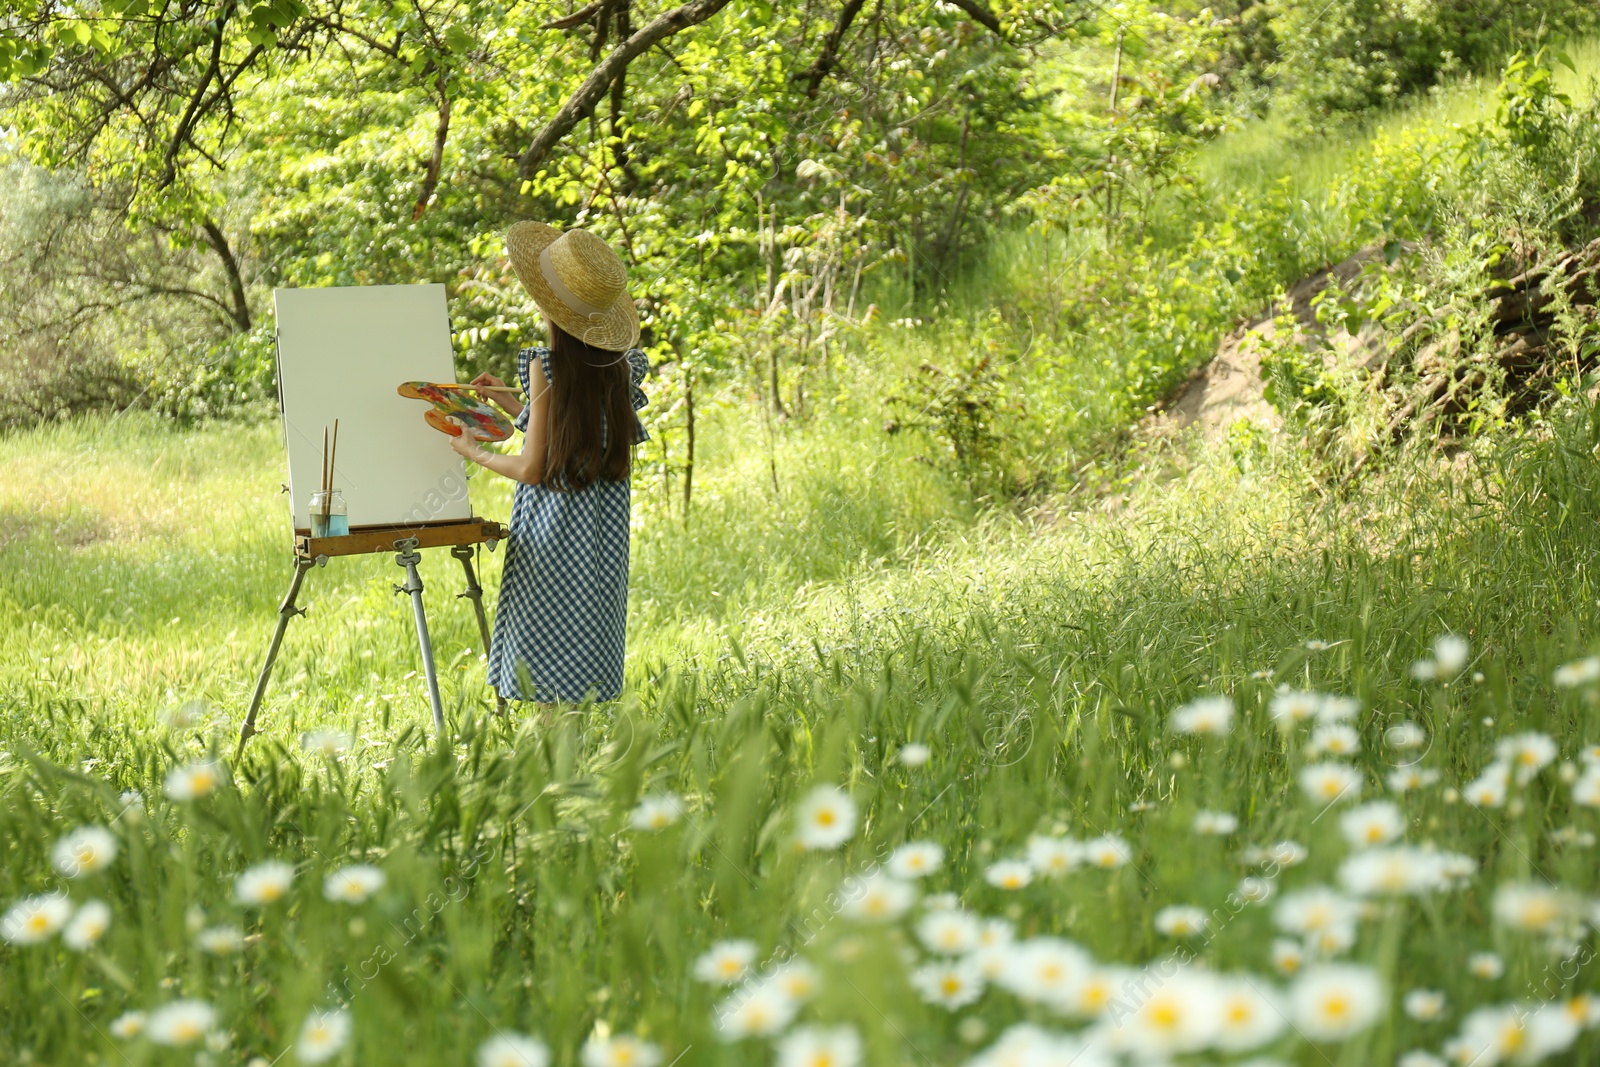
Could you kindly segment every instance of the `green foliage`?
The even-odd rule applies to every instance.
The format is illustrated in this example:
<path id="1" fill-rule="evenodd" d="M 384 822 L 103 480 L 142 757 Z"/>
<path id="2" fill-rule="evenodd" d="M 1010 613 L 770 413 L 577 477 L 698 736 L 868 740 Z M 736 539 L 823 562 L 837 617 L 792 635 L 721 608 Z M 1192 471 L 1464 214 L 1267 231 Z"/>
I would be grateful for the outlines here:
<path id="1" fill-rule="evenodd" d="M 1273 74 L 1288 107 L 1311 120 L 1357 116 L 1435 86 L 1454 74 L 1487 72 L 1524 43 L 1567 38 L 1594 31 L 1597 15 L 1593 5 L 1562 0 L 1444 0 L 1422 5 L 1402 0 L 1291 0 L 1280 5 L 1271 26 L 1278 50 Z"/>
<path id="2" fill-rule="evenodd" d="M 968 1016 L 986 1022 L 985 1046 L 1014 1021 L 1065 1029 L 1070 1021 L 996 988 L 961 1014 L 923 1003 L 904 976 L 915 924 L 872 925 L 838 913 L 847 883 L 907 840 L 938 842 L 946 860 L 921 891 L 954 893 L 975 913 L 1013 916 L 1020 935 L 1071 938 L 1103 962 L 1137 967 L 1174 951 L 1153 920 L 1170 903 L 1192 903 L 1224 919 L 1192 949 L 1213 973 L 1246 972 L 1275 987 L 1273 909 L 1223 905 L 1250 866 L 1247 849 L 1292 838 L 1308 849 L 1304 863 L 1278 872 L 1279 894 L 1331 882 L 1349 851 L 1336 816 L 1299 798 L 1306 728 L 1281 731 L 1268 710 L 1281 685 L 1353 695 L 1360 750 L 1346 760 L 1373 795 L 1402 761 L 1444 779 L 1399 796 L 1408 841 L 1470 854 L 1476 868 L 1452 892 L 1380 901 L 1343 957 L 1385 978 L 1384 1021 L 1344 1044 L 1352 1061 L 1386 1063 L 1455 1031 L 1406 1017 L 1397 1001 L 1415 986 L 1442 989 L 1459 1016 L 1490 1002 L 1565 999 L 1590 989 L 1590 975 L 1551 969 L 1547 939 L 1487 921 L 1500 887 L 1539 876 L 1581 892 L 1596 879 L 1592 810 L 1548 766 L 1499 807 L 1452 800 L 1515 732 L 1545 731 L 1574 762 L 1593 740 L 1588 692 L 1551 686 L 1556 666 L 1593 650 L 1600 516 L 1594 414 L 1573 402 L 1532 433 L 1487 443 L 1465 475 L 1423 463 L 1398 471 L 1341 510 L 1319 501 L 1295 452 L 1241 439 L 1217 456 L 1193 452 L 1180 494 L 1159 477 L 1135 486 L 1123 510 L 1052 524 L 946 514 L 947 536 L 897 554 L 874 547 L 938 525 L 918 511 L 927 468 L 882 450 L 841 411 L 829 447 L 796 435 L 782 451 L 790 488 L 780 511 L 751 505 L 739 441 L 756 430 L 749 414 L 729 418 L 709 441 L 707 529 L 690 538 L 665 510 L 642 510 L 631 697 L 617 708 L 573 708 L 552 726 L 487 718 L 474 629 L 462 610 L 433 611 L 451 709 L 451 743 L 431 742 L 405 605 L 390 595 L 391 560 L 340 560 L 307 579 L 311 616 L 293 623 L 263 726 L 229 783 L 193 802 L 164 797 L 167 770 L 226 749 L 288 571 L 272 548 L 283 521 L 273 432 L 217 426 L 187 432 L 135 418 L 111 434 L 85 423 L 0 440 L 3 504 L 21 563 L 0 573 L 1 901 L 57 889 L 110 904 L 110 930 L 85 954 L 55 939 L 0 952 L 0 1041 L 9 1055 L 50 1061 L 172 1056 L 147 1040 L 111 1037 L 114 1019 L 183 996 L 216 1004 L 233 1056 L 273 1055 L 294 1043 L 309 1010 L 349 1005 L 355 1059 L 405 1038 L 408 1063 L 458 1063 L 495 1032 L 536 1032 L 567 1063 L 601 1024 L 719 1067 L 769 1053 L 762 1041 L 722 1042 L 715 1020 L 730 991 L 692 980 L 694 960 L 719 939 L 754 939 L 760 965 L 798 955 L 817 968 L 821 986 L 799 1021 L 855 1026 L 883 1061 L 970 1058 Z M 1091 838 L 1110 832 L 1132 844 L 1132 863 L 1002 891 L 983 876 L 1038 835 Z M 843 785 L 861 808 L 857 832 L 837 852 L 794 849 L 796 808 L 815 784 Z M 78 825 L 108 825 L 120 850 L 107 870 L 67 881 L 51 865 L 56 840 Z M 1229 737 L 1175 736 L 1169 714 L 1197 694 L 1230 693 L 1239 710 Z M 1444 630 L 1470 637 L 1473 663 L 1449 686 L 1416 682 L 1409 667 Z M 236 899 L 235 876 L 268 858 L 293 864 L 294 881 L 282 902 L 254 908 Z M 377 864 L 386 884 L 360 904 L 326 899 L 323 879 L 350 862 Z M 653 834 L 629 826 L 641 796 L 681 797 L 680 819 Z M 1305 1066 L 1347 1053 L 1287 1034 L 1271 1053 Z M 721 554 L 749 561 L 808 558 L 807 582 L 745 564 L 715 570 Z M 246 937 L 236 954 L 205 952 L 196 933 L 230 925 Z M 1432 739 L 1421 759 L 1386 742 L 1400 720 Z M 1507 971 L 1497 984 L 1466 973 L 1470 954 L 1496 951 Z M 1200 811 L 1236 814 L 1233 836 L 1196 835 Z M 448 557 L 424 561 L 429 591 L 453 588 Z M 896 758 L 910 740 L 933 749 L 921 768 Z M 1592 1031 L 1578 1039 L 1572 1062 L 1594 1054 Z"/>

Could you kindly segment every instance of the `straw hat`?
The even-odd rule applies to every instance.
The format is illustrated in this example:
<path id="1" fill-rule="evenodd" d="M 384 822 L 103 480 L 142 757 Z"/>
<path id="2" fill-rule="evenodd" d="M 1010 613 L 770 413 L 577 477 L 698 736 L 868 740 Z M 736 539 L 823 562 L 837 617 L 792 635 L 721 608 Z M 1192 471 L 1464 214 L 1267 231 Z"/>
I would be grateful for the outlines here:
<path id="1" fill-rule="evenodd" d="M 640 334 L 637 309 L 627 291 L 626 266 L 605 241 L 583 229 L 560 231 L 541 223 L 523 220 L 510 227 L 505 237 L 508 254 L 517 276 L 541 310 L 554 324 L 593 347 L 620 352 L 635 346 Z"/>

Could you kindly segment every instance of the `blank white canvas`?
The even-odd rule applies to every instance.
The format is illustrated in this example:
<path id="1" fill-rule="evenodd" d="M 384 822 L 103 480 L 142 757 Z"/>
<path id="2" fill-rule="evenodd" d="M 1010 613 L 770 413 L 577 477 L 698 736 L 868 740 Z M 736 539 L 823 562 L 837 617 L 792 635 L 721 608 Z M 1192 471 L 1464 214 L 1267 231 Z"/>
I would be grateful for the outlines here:
<path id="1" fill-rule="evenodd" d="M 344 492 L 350 526 L 410 525 L 471 518 L 463 460 L 450 448 L 448 437 L 424 423 L 427 402 L 400 397 L 395 390 L 404 381 L 453 382 L 455 375 L 445 291 L 441 284 L 274 290 L 280 388 L 294 526 L 298 532 L 310 532 L 310 495 L 321 486 L 323 430 L 340 420 L 334 486 Z"/>

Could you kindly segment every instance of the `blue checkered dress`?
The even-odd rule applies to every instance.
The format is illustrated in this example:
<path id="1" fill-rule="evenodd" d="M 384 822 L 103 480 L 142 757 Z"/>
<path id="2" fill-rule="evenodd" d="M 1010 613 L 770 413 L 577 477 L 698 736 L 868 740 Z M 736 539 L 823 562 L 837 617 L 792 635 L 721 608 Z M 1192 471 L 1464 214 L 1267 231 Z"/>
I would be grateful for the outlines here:
<path id="1" fill-rule="evenodd" d="M 487 674 L 489 683 L 506 699 L 577 702 L 587 698 L 616 699 L 622 689 L 628 578 L 631 493 L 629 481 L 599 481 L 573 493 L 520 483 L 516 487 Z M 532 358 L 539 358 L 547 381 L 551 380 L 549 349 L 540 345 L 518 352 L 518 374 L 525 392 L 531 397 L 529 370 Z M 628 350 L 632 403 L 636 410 L 647 402 L 640 386 L 649 366 L 642 350 Z M 527 430 L 528 408 L 515 419 L 517 430 Z M 637 440 L 649 440 L 641 425 Z"/>

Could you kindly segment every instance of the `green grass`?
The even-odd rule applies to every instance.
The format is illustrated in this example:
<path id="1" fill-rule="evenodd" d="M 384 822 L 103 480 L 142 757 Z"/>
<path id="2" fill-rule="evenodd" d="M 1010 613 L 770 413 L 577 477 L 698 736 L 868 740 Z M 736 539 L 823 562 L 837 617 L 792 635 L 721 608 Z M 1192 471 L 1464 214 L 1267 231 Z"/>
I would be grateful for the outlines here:
<path id="1" fill-rule="evenodd" d="M 1600 687 L 1553 685 L 1555 668 L 1595 650 L 1600 620 L 1600 413 L 1583 402 L 1486 435 L 1451 457 L 1402 453 L 1340 497 L 1292 435 L 1150 446 L 1118 495 L 1028 496 L 1007 507 L 977 507 L 928 438 L 883 432 L 884 400 L 920 362 L 999 358 L 1034 419 L 1068 429 L 1007 446 L 1060 452 L 1063 467 L 1113 461 L 1089 446 L 1126 432 L 1133 389 L 1161 380 L 1128 346 L 1200 348 L 1272 280 L 1201 288 L 1284 218 L 1306 226 L 1275 241 L 1270 270 L 1286 272 L 1364 234 L 1325 193 L 1362 155 L 1287 156 L 1268 132 L 1246 131 L 1217 147 L 1216 183 L 1293 170 L 1306 195 L 1232 218 L 1235 243 L 1193 268 L 1130 251 L 1140 274 L 1087 280 L 1138 296 L 1141 319 L 1070 302 L 1038 264 L 1064 248 L 1022 233 L 998 242 L 981 278 L 923 325 L 873 330 L 810 391 L 816 414 L 773 427 L 733 391 L 706 405 L 692 508 L 654 472 L 636 481 L 627 692 L 614 706 L 569 708 L 552 723 L 491 716 L 477 635 L 453 560 L 436 552 L 422 564 L 450 727 L 434 739 L 398 570 L 388 557 L 341 559 L 310 574 L 255 738 L 224 784 L 196 801 L 164 796 L 170 770 L 228 752 L 290 572 L 277 430 L 270 422 L 178 429 L 144 418 L 71 422 L 0 440 L 0 905 L 56 891 L 109 904 L 111 928 L 93 948 L 0 942 L 0 1054 L 17 1063 L 311 1063 L 295 1042 L 310 1011 L 344 1006 L 354 1033 L 332 1062 L 461 1063 L 496 1032 L 537 1033 L 564 1066 L 593 1035 L 633 1033 L 661 1047 L 660 1065 L 767 1062 L 767 1036 L 729 1041 L 717 1021 L 746 995 L 694 980 L 695 961 L 719 940 L 750 939 L 759 971 L 799 957 L 818 974 L 795 1024 L 853 1027 L 871 1064 L 965 1064 L 1018 1023 L 1101 1037 L 1120 1023 L 1160 1037 L 1153 1004 L 1220 1017 L 1212 974 L 1247 974 L 1256 990 L 1306 992 L 1313 963 L 1286 970 L 1273 908 L 1239 901 L 1240 878 L 1271 876 L 1278 896 L 1339 882 L 1356 849 L 1340 830 L 1344 811 L 1301 794 L 1312 727 L 1280 728 L 1269 711 L 1281 686 L 1353 697 L 1359 749 L 1340 758 L 1376 800 L 1396 767 L 1418 760 L 1439 782 L 1397 795 L 1405 843 L 1471 857 L 1459 883 L 1406 898 L 1370 893 L 1334 957 L 1384 987 L 1370 1015 L 1335 1037 L 1291 1004 L 1259 1052 L 1282 1064 L 1388 1065 L 1409 1048 L 1441 1051 L 1479 1009 L 1562 1011 L 1592 988 L 1595 780 Z M 998 982 L 957 1012 L 926 1002 L 909 975 L 933 959 L 916 930 L 945 892 L 1024 939 L 1067 938 L 1091 955 L 1112 999 L 1099 1025 Z M 1084 841 L 1122 836 L 1131 862 L 1001 889 L 993 865 L 1024 853 L 1035 835 Z M 872 923 L 852 903 L 898 845 L 935 842 L 946 856 L 907 916 Z M 182 997 L 208 1001 L 218 1016 L 205 1054 L 112 1035 L 114 1020 Z M 1507 739 L 1531 731 L 1549 737 L 1558 755 L 1496 806 L 1462 797 Z M 817 786 L 845 789 L 860 812 L 836 848 L 797 848 L 797 821 Z M 71 879 L 51 866 L 54 844 L 77 826 L 108 826 L 119 851 L 106 870 Z M 1519 931 L 1494 909 L 1509 887 L 1548 883 L 1568 888 L 1546 929 Z M 1189 700 L 1219 693 L 1238 707 L 1226 737 L 1174 735 L 1169 716 Z M 269 859 L 293 864 L 295 882 L 276 904 L 239 902 L 234 878 Z M 1411 669 L 1446 632 L 1468 639 L 1472 661 L 1448 682 L 1416 680 Z M 381 868 L 386 884 L 361 904 L 326 900 L 324 876 L 357 861 Z M 1157 916 L 1174 904 L 1200 907 L 1213 929 L 1185 943 L 1159 932 Z M 640 797 L 670 796 L 680 819 L 654 832 L 631 826 Z M 1401 999 L 1418 987 L 1443 991 L 1449 1008 L 1438 1022 L 1409 1018 Z M 471 487 L 480 514 L 506 517 L 510 486 L 483 475 Z M 208 954 L 195 935 L 222 925 L 246 935 L 238 954 Z M 1466 114 L 1447 96 L 1393 122 L 1443 123 Z M 1203 1034 L 1183 1065 L 1241 1063 Z M 1263 859 L 1255 850 L 1290 839 L 1307 850 L 1294 867 Z M 1547 1061 L 1596 1064 L 1592 1030 Z M 1206 810 L 1239 819 L 1231 836 L 1194 832 Z M 1401 721 L 1424 731 L 1420 753 L 1385 743 Z M 1474 977 L 1469 960 L 1492 951 L 1504 975 Z M 301 742 L 328 730 L 346 738 L 339 753 Z M 497 589 L 499 556 L 482 555 L 484 585 Z M 925 766 L 900 758 L 912 741 L 932 750 Z"/>
<path id="2" fill-rule="evenodd" d="M 1308 1044 L 1290 1030 L 1274 1044 L 1285 1062 L 1383 1063 L 1414 1044 L 1436 1047 L 1474 1004 L 1567 995 L 1587 978 L 1535 992 L 1552 963 L 1540 940 L 1483 922 L 1498 883 L 1548 877 L 1580 890 L 1595 884 L 1595 855 L 1557 833 L 1594 829 L 1549 768 L 1503 810 L 1446 802 L 1441 791 L 1473 778 L 1507 732 L 1545 730 L 1569 760 L 1596 738 L 1593 703 L 1549 688 L 1552 667 L 1587 649 L 1596 624 L 1597 482 L 1588 423 L 1575 419 L 1452 469 L 1421 462 L 1343 506 L 1319 502 L 1298 455 L 1176 451 L 1113 508 L 1030 521 L 929 503 L 938 479 L 877 436 L 779 440 L 780 493 L 770 495 L 725 438 L 750 429 L 733 413 L 716 424 L 704 496 L 687 530 L 641 487 L 629 696 L 617 708 L 581 709 L 552 728 L 486 719 L 474 633 L 443 558 L 425 567 L 452 712 L 452 744 L 431 743 L 406 614 L 385 559 L 340 561 L 310 576 L 311 616 L 294 623 L 264 725 L 231 785 L 196 803 L 161 798 L 165 769 L 227 746 L 286 575 L 270 428 L 61 427 L 4 441 L 11 534 L 2 586 L 5 899 L 58 886 L 108 900 L 115 918 L 102 948 L 85 955 L 51 944 L 0 948 L 5 1042 L 13 1057 L 45 1062 L 166 1062 L 158 1046 L 108 1037 L 111 1020 L 184 994 L 215 1003 L 237 1059 L 283 1052 L 309 1009 L 348 1002 L 358 1059 L 403 1042 L 409 1063 L 454 1062 L 497 1029 L 540 1033 L 565 1063 L 596 1026 L 642 1034 L 685 1062 L 731 1064 L 760 1059 L 759 1042 L 720 1042 L 713 1023 L 722 994 L 688 978 L 695 957 L 720 938 L 750 937 L 763 960 L 793 952 L 813 961 L 822 987 L 801 1017 L 858 1027 L 875 1062 L 956 1062 L 1016 1021 L 1077 1025 L 997 988 L 959 1014 L 923 1004 L 905 982 L 906 923 L 865 924 L 839 914 L 838 886 L 905 840 L 936 840 L 949 859 L 927 887 L 1017 923 L 1022 936 L 1067 936 L 1105 962 L 1142 965 L 1171 951 L 1151 917 L 1170 903 L 1217 909 L 1219 931 L 1195 950 L 1209 966 L 1273 983 L 1271 908 L 1228 908 L 1245 844 L 1296 839 L 1311 858 L 1278 878 L 1285 890 L 1333 880 L 1346 850 L 1333 819 L 1298 798 L 1290 779 L 1305 755 L 1264 716 L 1276 683 L 1351 694 L 1361 700 L 1359 768 L 1374 793 L 1392 759 L 1382 731 L 1401 717 L 1424 724 L 1443 784 L 1402 800 L 1409 839 L 1471 854 L 1483 868 L 1459 890 L 1377 905 L 1347 955 L 1374 967 L 1389 985 L 1381 1020 L 1349 1041 Z M 984 883 L 983 870 L 1039 833 L 1127 836 L 1134 863 L 1007 892 Z M 859 831 L 837 852 L 792 848 L 795 803 L 817 782 L 844 785 L 862 809 Z M 52 841 L 75 824 L 110 824 L 123 852 L 107 872 L 67 883 L 49 870 Z M 1411 681 L 1408 667 L 1445 630 L 1469 636 L 1483 680 L 1443 687 Z M 1173 738 L 1165 721 L 1188 698 L 1230 692 L 1243 718 L 1226 740 Z M 297 865 L 287 902 L 257 910 L 231 900 L 232 876 L 269 856 Z M 319 892 L 326 871 L 356 859 L 380 865 L 388 885 L 365 905 L 331 904 Z M 626 828 L 638 796 L 659 790 L 682 796 L 687 819 L 656 835 Z M 1453 1011 L 1445 1024 L 1417 1024 L 1398 1013 L 1398 995 L 1417 985 L 1444 989 Z M 252 936 L 241 956 L 209 957 L 194 946 L 198 914 Z M 351 729 L 358 740 L 337 759 L 299 750 L 298 730 Z M 1196 840 L 1187 827 L 1201 808 L 1237 814 L 1234 839 Z M 191 697 L 213 704 L 211 720 L 171 730 L 157 713 Z M 1509 967 L 1497 982 L 1466 975 L 1466 954 L 1494 949 Z M 911 739 L 932 745 L 930 764 L 911 770 L 893 757 Z M 125 788 L 144 796 L 146 819 L 120 815 Z M 498 514 L 505 500 L 478 484 L 480 509 Z"/>

